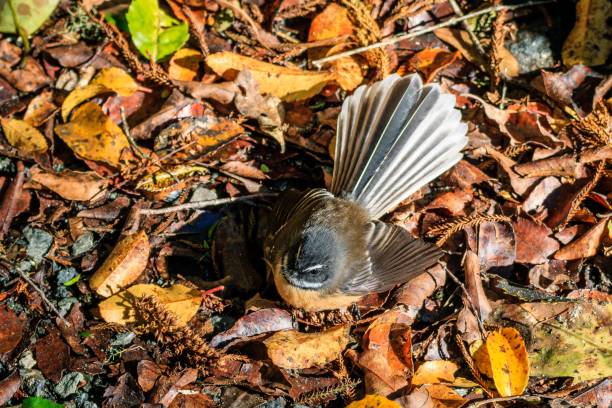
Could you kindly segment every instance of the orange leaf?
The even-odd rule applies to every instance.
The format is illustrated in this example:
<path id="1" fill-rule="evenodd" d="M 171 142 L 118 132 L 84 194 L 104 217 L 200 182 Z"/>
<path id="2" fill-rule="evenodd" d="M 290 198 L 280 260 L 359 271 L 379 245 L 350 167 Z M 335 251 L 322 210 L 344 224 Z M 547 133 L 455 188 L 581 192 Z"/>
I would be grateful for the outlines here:
<path id="1" fill-rule="evenodd" d="M 454 373 L 458 370 L 458 366 L 454 363 L 450 361 L 440 360 L 435 360 L 433 361 L 427 361 L 420 365 L 413 376 L 412 383 L 413 385 L 432 384 L 438 384 L 442 382 L 453 383 L 455 379 Z"/>
<path id="2" fill-rule="evenodd" d="M 106 181 L 94 172 L 79 172 L 71 170 L 65 170 L 59 173 L 51 172 L 34 167 L 31 170 L 32 181 L 38 183 L 54 192 L 67 200 L 80 201 L 88 201 L 97 198 L 101 198 L 105 196 L 101 193 L 107 185 Z"/>
<path id="3" fill-rule="evenodd" d="M 168 73 L 171 79 L 177 80 L 190 81 L 194 80 L 197 75 L 201 62 L 203 62 L 203 56 L 199 51 L 187 48 L 184 48 L 177 51 L 172 57 L 169 62 Z"/>
<path id="4" fill-rule="evenodd" d="M 150 252 L 150 246 L 148 238 L 145 232 L 141 230 L 137 233 L 123 238 L 114 248 L 99 269 L 91 277 L 89 283 L 90 287 L 100 295 L 106 297 L 110 296 L 132 283 L 140 276 L 145 269 L 147 264 Z"/>
<path id="5" fill-rule="evenodd" d="M 486 338 L 486 347 L 490 359 L 494 382 L 499 394 L 503 397 L 521 395 L 526 388 L 529 377 L 529 364 L 526 347 L 520 334 L 515 328 L 503 328 L 502 330 L 493 332 Z"/>
<path id="6" fill-rule="evenodd" d="M 432 81 L 440 70 L 453 63 L 460 55 L 460 51 L 453 52 L 440 48 L 428 48 L 416 53 L 408 62 L 408 66 L 422 73 L 425 78 L 425 82 L 427 83 Z"/>
<path id="7" fill-rule="evenodd" d="M 335 3 L 331 3 L 319 14 L 312 20 L 308 35 L 308 41 L 311 42 L 334 38 L 346 35 L 351 35 L 353 32 L 353 25 L 349 17 L 347 9 Z"/>
<path id="8" fill-rule="evenodd" d="M 434 407 L 439 408 L 457 408 L 465 404 L 467 400 L 458 394 L 452 389 L 444 385 L 436 384 L 431 385 L 426 385 L 420 389 L 422 390 L 426 390 L 430 397 L 434 403 Z"/>
<path id="9" fill-rule="evenodd" d="M 377 395 L 366 395 L 364 398 L 358 401 L 354 401 L 345 408 L 401 408 L 401 406 L 396 402 L 390 400 L 383 396 Z"/>

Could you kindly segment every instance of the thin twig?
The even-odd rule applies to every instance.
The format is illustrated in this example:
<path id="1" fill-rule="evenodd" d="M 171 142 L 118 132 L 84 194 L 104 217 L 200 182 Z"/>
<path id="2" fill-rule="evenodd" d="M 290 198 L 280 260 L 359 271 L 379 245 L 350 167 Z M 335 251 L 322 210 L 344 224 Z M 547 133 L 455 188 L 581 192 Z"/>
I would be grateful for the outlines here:
<path id="1" fill-rule="evenodd" d="M 38 292 L 41 297 L 43 301 L 51 311 L 55 313 L 61 321 L 69 327 L 73 325 L 62 316 L 60 312 L 51 302 L 46 296 L 44 292 L 35 282 L 31 280 L 29 276 L 19 269 L 18 267 L 11 265 L 11 268 L 17 272 L 23 280 L 25 280 L 32 288 Z"/>
<path id="2" fill-rule="evenodd" d="M 139 215 L 157 215 L 170 213 L 180 211 L 195 209 L 199 209 L 217 206 L 241 201 L 245 201 L 251 199 L 276 196 L 278 193 L 259 193 L 237 197 L 232 197 L 210 200 L 192 202 L 158 209 L 138 209 Z"/>
<path id="3" fill-rule="evenodd" d="M 437 29 L 453 25 L 466 20 L 485 14 L 493 12 L 498 12 L 502 10 L 513 10 L 521 8 L 541 5 L 555 2 L 555 0 L 543 0 L 539 1 L 529 1 L 521 4 L 511 5 L 499 5 L 490 7 L 460 16 L 454 17 L 444 22 L 425 28 L 395 35 L 378 42 L 351 50 L 313 61 L 313 65 L 319 68 L 325 64 L 335 60 L 364 52 L 373 49 L 393 44 L 402 40 L 412 38 L 437 30 Z"/>
<path id="4" fill-rule="evenodd" d="M 485 51 L 480 42 L 478 38 L 472 29 L 467 21 L 462 21 L 462 25 L 469 35 L 471 39 L 481 56 L 485 56 Z M 455 14 L 459 16 L 463 16 L 464 14 L 456 0 L 448 0 Z"/>

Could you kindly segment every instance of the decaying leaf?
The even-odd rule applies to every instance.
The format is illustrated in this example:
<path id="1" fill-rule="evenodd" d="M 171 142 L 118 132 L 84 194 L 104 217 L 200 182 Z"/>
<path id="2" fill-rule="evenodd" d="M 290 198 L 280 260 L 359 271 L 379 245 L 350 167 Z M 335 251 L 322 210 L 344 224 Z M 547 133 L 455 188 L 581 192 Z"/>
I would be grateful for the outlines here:
<path id="1" fill-rule="evenodd" d="M 486 347 L 489 357 L 494 381 L 497 389 L 501 396 L 508 396 L 521 395 L 526 388 L 529 377 L 529 362 L 525 345 L 520 333 L 515 328 L 504 328 L 499 331 L 492 332 L 486 339 Z"/>
<path id="2" fill-rule="evenodd" d="M 379 395 L 367 395 L 362 399 L 351 403 L 345 408 L 401 408 L 400 404 L 396 402 L 390 400 L 383 396 Z"/>
<path id="3" fill-rule="evenodd" d="M 153 284 L 137 284 L 105 300 L 99 304 L 100 314 L 105 321 L 111 323 L 124 324 L 133 323 L 137 320 L 134 308 L 135 300 L 143 296 L 152 296 L 170 312 L 176 316 L 178 324 L 182 326 L 186 325 L 189 321 L 196 313 L 199 308 L 201 301 L 201 296 L 200 291 L 178 284 L 172 286 L 167 288 L 163 288 Z"/>
<path id="4" fill-rule="evenodd" d="M 28 155 L 45 152 L 48 148 L 48 144 L 47 141 L 41 132 L 25 121 L 16 119 L 7 119 L 3 118 L 0 119 L 3 131 L 6 138 L 9 143 L 16 148 L 23 154 Z"/>
<path id="5" fill-rule="evenodd" d="M 612 6 L 608 0 L 579 0 L 576 6 L 576 22 L 574 27 L 563 44 L 562 56 L 564 64 L 568 66 L 579 64 L 590 66 L 605 64 L 612 50 L 612 40 L 609 34 L 609 21 L 612 16 Z"/>
<path id="6" fill-rule="evenodd" d="M 426 83 L 433 81 L 438 72 L 455 61 L 455 60 L 460 57 L 460 51 L 453 52 L 440 48 L 426 48 L 412 56 L 408 62 L 408 66 L 411 71 L 415 70 L 421 73 L 424 77 Z"/>
<path id="7" fill-rule="evenodd" d="M 464 405 L 468 400 L 460 395 L 451 388 L 445 385 L 439 384 L 429 384 L 420 388 L 420 390 L 428 393 L 433 403 L 433 408 L 458 408 Z"/>
<path id="8" fill-rule="evenodd" d="M 274 308 L 268 308 L 255 311 L 241 318 L 228 330 L 213 337 L 210 342 L 211 347 L 217 347 L 232 341 L 259 335 L 264 333 L 285 330 L 293 329 L 293 320 L 291 315 L 285 310 Z"/>
<path id="9" fill-rule="evenodd" d="M 169 61 L 168 74 L 170 78 L 174 80 L 191 81 L 196 78 L 200 65 L 203 61 L 203 56 L 199 51 L 188 48 L 182 48 L 175 53 Z"/>
<path id="10" fill-rule="evenodd" d="M 227 80 L 234 80 L 240 71 L 249 70 L 258 84 L 261 93 L 275 96 L 285 101 L 294 101 L 309 98 L 319 93 L 327 83 L 334 79 L 334 74 L 327 71 L 315 72 L 280 66 L 263 62 L 231 52 L 221 52 L 207 56 L 206 62 L 214 72 Z"/>
<path id="11" fill-rule="evenodd" d="M 100 106 L 91 102 L 87 102 L 76 109 L 72 116 L 71 122 L 61 125 L 55 126 L 55 131 L 60 138 L 71 148 L 78 157 L 89 160 L 107 163 L 118 168 L 120 161 L 121 151 L 130 146 L 127 138 L 117 124 L 104 114 Z"/>
<path id="12" fill-rule="evenodd" d="M 277 332 L 273 335 L 264 341 L 267 349 L 268 356 L 276 366 L 288 369 L 302 369 L 316 366 L 321 367 L 337 358 L 346 347 L 349 340 L 349 326 L 339 326 L 322 332 L 314 333 L 303 333 L 293 330 Z"/>
<path id="13" fill-rule="evenodd" d="M 540 264 L 546 262 L 551 254 L 558 250 L 559 244 L 555 239 L 551 237 L 552 231 L 546 225 L 537 223 L 526 218 L 519 218 L 513 225 L 514 232 L 516 240 L 516 262 L 534 264 Z"/>
<path id="14" fill-rule="evenodd" d="M 412 379 L 412 384 L 415 385 L 448 383 L 452 383 L 456 380 L 454 374 L 459 368 L 456 364 L 451 361 L 441 360 L 434 360 L 432 361 L 426 361 L 418 367 Z"/>
<path id="15" fill-rule="evenodd" d="M 16 313 L 8 308 L 3 304 L 0 308 L 0 355 L 12 351 L 21 342 L 24 328 L 24 321 L 18 317 Z"/>
<path id="16" fill-rule="evenodd" d="M 104 297 L 110 296 L 132 283 L 140 276 L 145 269 L 148 261 L 150 250 L 149 240 L 145 232 L 141 230 L 137 233 L 123 238 L 114 248 L 101 266 L 91 277 L 89 283 L 90 287 L 100 295 Z"/>
<path id="17" fill-rule="evenodd" d="M 51 190 L 65 199 L 75 201 L 88 201 L 97 198 L 101 198 L 105 195 L 101 194 L 109 183 L 92 171 L 86 172 L 79 172 L 71 170 L 65 170 L 59 173 L 50 172 L 36 167 L 31 169 L 32 180 Z"/>
<path id="18" fill-rule="evenodd" d="M 71 111 L 78 105 L 86 100 L 101 94 L 113 92 L 126 97 L 130 96 L 136 92 L 140 87 L 137 83 L 128 73 L 121 69 L 116 67 L 102 69 L 91 82 L 86 86 L 75 89 L 67 96 L 62 105 L 61 111 L 63 120 L 66 121 Z"/>
<path id="19" fill-rule="evenodd" d="M 583 235 L 574 241 L 559 250 L 555 253 L 554 258 L 558 260 L 572 260 L 590 257 L 596 255 L 606 228 L 610 219 L 609 217 L 601 220 Z"/>

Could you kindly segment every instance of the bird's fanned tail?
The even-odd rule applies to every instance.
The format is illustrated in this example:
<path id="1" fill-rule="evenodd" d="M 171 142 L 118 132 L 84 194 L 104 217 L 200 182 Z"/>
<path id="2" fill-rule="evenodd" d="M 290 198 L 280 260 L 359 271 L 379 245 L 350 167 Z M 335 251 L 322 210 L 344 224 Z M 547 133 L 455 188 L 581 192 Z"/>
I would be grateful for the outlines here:
<path id="1" fill-rule="evenodd" d="M 373 218 L 378 218 L 391 210 L 413 193 L 449 169 L 461 159 L 461 151 L 467 142 L 466 134 L 467 126 L 460 122 L 460 112 L 454 108 L 454 95 L 442 93 L 438 85 L 432 84 L 424 86 L 417 74 L 404 77 L 392 75 L 381 81 L 368 87 L 362 86 L 344 101 L 338 120 L 337 138 L 335 152 L 335 162 L 331 192 L 338 196 L 352 200 L 367 208 Z"/>

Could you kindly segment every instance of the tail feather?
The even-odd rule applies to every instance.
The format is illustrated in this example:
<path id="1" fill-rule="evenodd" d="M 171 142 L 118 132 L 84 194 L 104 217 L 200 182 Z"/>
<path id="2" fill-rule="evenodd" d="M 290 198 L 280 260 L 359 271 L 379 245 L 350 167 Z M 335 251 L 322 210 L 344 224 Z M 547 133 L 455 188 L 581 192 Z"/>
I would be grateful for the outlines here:
<path id="1" fill-rule="evenodd" d="M 466 125 L 460 122 L 461 114 L 454 108 L 454 97 L 449 94 L 442 94 L 438 85 L 423 85 L 418 75 L 403 77 L 393 75 L 368 87 L 361 87 L 345 100 L 339 117 L 335 156 L 335 164 L 331 189 L 332 193 L 353 200 L 368 209 L 374 218 L 382 216 L 419 189 L 453 166 L 462 156 L 460 152 L 467 142 Z"/>

